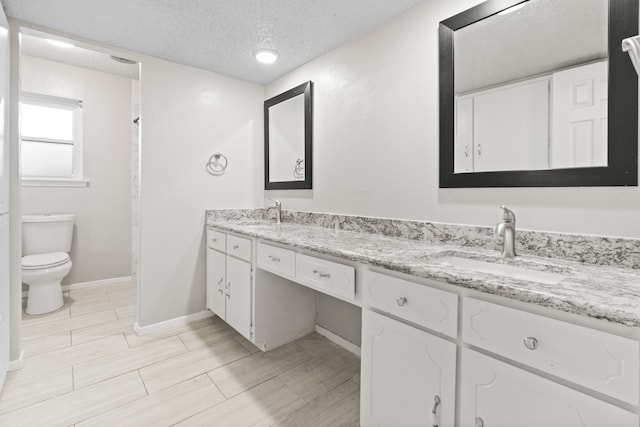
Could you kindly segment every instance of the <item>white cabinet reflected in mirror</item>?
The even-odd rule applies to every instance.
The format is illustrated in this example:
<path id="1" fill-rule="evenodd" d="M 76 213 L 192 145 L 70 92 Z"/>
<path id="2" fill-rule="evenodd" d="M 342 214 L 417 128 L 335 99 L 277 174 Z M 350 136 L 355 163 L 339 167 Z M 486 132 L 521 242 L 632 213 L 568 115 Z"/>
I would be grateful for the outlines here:
<path id="1" fill-rule="evenodd" d="M 264 106 L 265 132 L 265 189 L 312 189 L 312 82 L 310 81 L 265 101 Z"/>
<path id="2" fill-rule="evenodd" d="M 638 32 L 638 0 L 489 0 L 440 23 L 440 187 L 594 186 L 637 185 L 637 90 L 638 80 L 630 60 L 621 49 L 621 40 Z"/>

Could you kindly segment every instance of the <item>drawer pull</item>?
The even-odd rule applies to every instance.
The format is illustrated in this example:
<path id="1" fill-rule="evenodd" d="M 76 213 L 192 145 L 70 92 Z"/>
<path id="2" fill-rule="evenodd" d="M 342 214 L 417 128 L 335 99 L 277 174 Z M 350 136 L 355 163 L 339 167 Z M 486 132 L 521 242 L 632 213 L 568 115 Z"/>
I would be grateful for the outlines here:
<path id="1" fill-rule="evenodd" d="M 331 278 L 331 274 L 329 273 L 324 273 L 320 272 L 315 269 L 313 270 L 313 274 L 321 278 Z"/>
<path id="2" fill-rule="evenodd" d="M 237 244 L 233 245 L 232 249 L 236 250 L 237 248 L 238 250 L 239 246 L 240 245 Z"/>
<path id="3" fill-rule="evenodd" d="M 217 238 L 213 238 L 210 240 L 214 243 L 218 241 L 218 239 Z"/>
<path id="4" fill-rule="evenodd" d="M 270 259 L 274 262 L 279 262 L 282 260 L 279 257 L 271 255 L 269 255 L 269 259 Z"/>
<path id="5" fill-rule="evenodd" d="M 218 291 L 222 294 L 223 294 L 222 285 L 224 281 L 224 279 L 225 278 L 221 277 L 218 283 Z"/>
<path id="6" fill-rule="evenodd" d="M 441 400 L 439 396 L 435 394 L 434 399 L 434 405 L 432 411 L 432 426 L 435 427 L 439 427 L 440 422 L 439 421 L 438 413 L 437 409 L 440 404 L 441 404 Z"/>
<path id="7" fill-rule="evenodd" d="M 226 295 L 229 300 L 230 298 L 230 294 L 231 282 L 228 282 L 228 284 L 226 290 Z"/>
<path id="8" fill-rule="evenodd" d="M 534 337 L 528 337 L 524 339 L 524 344 L 527 349 L 532 350 L 536 350 L 538 347 L 538 342 L 536 338 Z"/>
<path id="9" fill-rule="evenodd" d="M 398 297 L 396 301 L 399 307 L 400 306 L 404 306 L 407 302 L 407 298 L 405 297 Z"/>
<path id="10" fill-rule="evenodd" d="M 475 423 L 475 427 L 484 427 L 484 422 L 482 418 L 481 417 L 477 417 Z"/>

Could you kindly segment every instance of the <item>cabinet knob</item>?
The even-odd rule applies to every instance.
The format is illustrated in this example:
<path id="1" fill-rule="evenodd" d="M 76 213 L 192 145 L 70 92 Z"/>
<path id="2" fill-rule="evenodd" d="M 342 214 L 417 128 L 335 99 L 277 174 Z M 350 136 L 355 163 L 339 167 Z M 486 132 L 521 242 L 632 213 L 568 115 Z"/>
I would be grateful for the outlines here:
<path id="1" fill-rule="evenodd" d="M 404 306 L 407 302 L 407 298 L 403 296 L 404 297 L 398 297 L 396 301 L 399 306 Z"/>
<path id="2" fill-rule="evenodd" d="M 477 417 L 475 421 L 475 427 L 484 427 L 484 422 L 482 418 L 481 417 Z"/>
<path id="3" fill-rule="evenodd" d="M 536 338 L 534 337 L 526 337 L 523 342 L 525 347 L 530 350 L 536 350 L 538 347 L 538 342 Z"/>

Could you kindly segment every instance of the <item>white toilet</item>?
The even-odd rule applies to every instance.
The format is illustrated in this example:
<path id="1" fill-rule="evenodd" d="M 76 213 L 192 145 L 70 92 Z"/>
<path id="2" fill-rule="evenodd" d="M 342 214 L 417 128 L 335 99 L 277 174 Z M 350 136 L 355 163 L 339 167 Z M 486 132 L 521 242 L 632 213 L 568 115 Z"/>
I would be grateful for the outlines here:
<path id="1" fill-rule="evenodd" d="M 61 284 L 62 279 L 71 271 L 72 263 L 68 254 L 71 248 L 73 229 L 75 214 L 62 214 L 58 215 L 23 215 L 22 220 L 22 282 L 29 285 L 26 313 L 31 314 L 42 314 L 57 310 L 64 305 Z"/>

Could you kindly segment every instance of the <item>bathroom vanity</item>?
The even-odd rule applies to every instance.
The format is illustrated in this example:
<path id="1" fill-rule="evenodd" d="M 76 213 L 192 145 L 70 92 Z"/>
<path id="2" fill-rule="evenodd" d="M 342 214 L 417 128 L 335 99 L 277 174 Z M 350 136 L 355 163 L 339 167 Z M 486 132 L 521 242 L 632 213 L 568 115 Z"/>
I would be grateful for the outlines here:
<path id="1" fill-rule="evenodd" d="M 640 426 L 640 269 L 594 265 L 528 255 L 505 261 L 496 251 L 474 246 L 428 241 L 426 234 L 406 238 L 388 237 L 384 226 L 374 223 L 369 229 L 384 230 L 380 233 L 344 231 L 339 218 L 326 218 L 322 227 L 290 222 L 279 224 L 235 212 L 223 214 L 210 211 L 207 220 L 207 306 L 265 352 L 315 330 L 316 292 L 320 292 L 362 308 L 361 385 L 361 425 L 515 426 L 530 425 Z M 477 244 L 484 238 L 482 229 L 467 239 Z M 397 229 L 410 229 L 419 223 L 396 224 Z"/>

